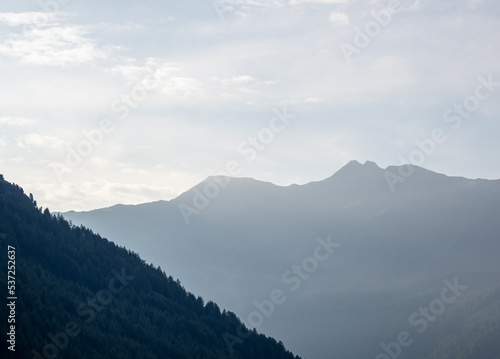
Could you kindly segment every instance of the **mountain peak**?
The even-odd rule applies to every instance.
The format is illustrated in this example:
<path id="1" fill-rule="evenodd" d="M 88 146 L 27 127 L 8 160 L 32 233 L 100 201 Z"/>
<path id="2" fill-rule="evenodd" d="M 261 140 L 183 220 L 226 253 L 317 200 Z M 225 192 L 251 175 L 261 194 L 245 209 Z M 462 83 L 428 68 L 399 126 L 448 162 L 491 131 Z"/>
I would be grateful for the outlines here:
<path id="1" fill-rule="evenodd" d="M 366 162 L 362 165 L 369 168 L 380 169 L 380 168 L 375 162 L 371 161 L 364 161 Z"/>
<path id="2" fill-rule="evenodd" d="M 347 168 L 359 168 L 363 167 L 367 168 L 380 169 L 380 168 L 375 162 L 371 161 L 365 161 L 362 165 L 359 161 L 355 160 L 351 160 L 345 165 L 340 169 Z"/>
<path id="3" fill-rule="evenodd" d="M 355 160 L 352 160 L 348 162 L 344 167 L 351 167 L 358 166 L 362 166 L 362 165 L 359 161 Z"/>
<path id="4" fill-rule="evenodd" d="M 371 161 L 367 161 L 363 164 L 362 164 L 356 160 L 353 160 L 349 162 L 338 171 L 334 174 L 336 175 L 340 174 L 350 176 L 358 176 L 360 175 L 365 176 L 371 173 L 380 173 L 382 170 L 376 163 Z"/>

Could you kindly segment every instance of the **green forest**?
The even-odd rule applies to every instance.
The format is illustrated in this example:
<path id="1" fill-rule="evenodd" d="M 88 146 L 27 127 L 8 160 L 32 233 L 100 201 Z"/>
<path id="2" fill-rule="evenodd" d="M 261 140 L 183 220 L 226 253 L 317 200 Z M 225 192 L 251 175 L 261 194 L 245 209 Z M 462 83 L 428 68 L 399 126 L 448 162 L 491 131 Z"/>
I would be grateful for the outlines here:
<path id="1" fill-rule="evenodd" d="M 137 254 L 116 245 L 87 228 L 74 226 L 59 215 L 52 215 L 48 209 L 39 208 L 32 195 L 27 196 L 19 186 L 8 183 L 0 175 L 0 247 L 2 262 L 0 266 L 0 286 L 5 298 L 9 297 L 7 270 L 9 249 L 15 249 L 15 324 L 15 351 L 8 349 L 9 343 L 1 345 L 0 358 L 48 358 L 97 359 L 126 358 L 145 359 L 166 358 L 181 359 L 194 358 L 298 358 L 284 348 L 282 343 L 246 328 L 235 315 L 186 291 L 177 280 L 168 275 L 160 268 L 146 263 Z M 0 316 L 0 326 L 5 339 L 10 330 L 8 300 L 4 299 Z"/>

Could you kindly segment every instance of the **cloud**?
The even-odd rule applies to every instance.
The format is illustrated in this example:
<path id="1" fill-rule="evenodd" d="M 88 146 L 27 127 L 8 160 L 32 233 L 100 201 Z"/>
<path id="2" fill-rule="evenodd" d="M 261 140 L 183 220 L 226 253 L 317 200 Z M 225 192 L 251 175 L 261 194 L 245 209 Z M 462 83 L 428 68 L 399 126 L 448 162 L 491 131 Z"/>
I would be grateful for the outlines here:
<path id="1" fill-rule="evenodd" d="M 84 181 L 80 183 L 76 183 L 64 182 L 59 184 L 47 183 L 33 183 L 29 186 L 40 204 L 49 203 L 54 206 L 52 209 L 61 211 L 74 210 L 87 210 L 89 201 L 99 207 L 112 205 L 117 203 L 128 204 L 132 204 L 148 202 L 175 197 L 178 193 L 174 191 L 171 187 L 163 185 L 148 185 L 140 183 L 132 183 L 112 182 L 101 179 L 95 179 L 92 181 Z"/>
<path id="2" fill-rule="evenodd" d="M 21 136 L 17 141 L 18 146 L 22 148 L 36 148 L 43 149 L 41 148 L 58 149 L 62 149 L 69 145 L 67 142 L 55 137 L 51 136 L 44 135 L 40 134 L 32 133 L 27 135 Z"/>
<path id="3" fill-rule="evenodd" d="M 244 93 L 251 94 L 256 94 L 257 92 L 247 87 L 237 87 L 238 91 L 240 91 Z"/>
<path id="4" fill-rule="evenodd" d="M 323 99 L 316 97 L 309 97 L 304 100 L 304 103 L 318 103 L 323 101 Z"/>
<path id="5" fill-rule="evenodd" d="M 255 81 L 255 78 L 251 77 L 253 76 L 243 75 L 238 75 L 240 76 L 235 76 L 231 78 L 222 80 L 225 83 L 242 83 Z"/>
<path id="6" fill-rule="evenodd" d="M 299 7 L 303 5 L 345 5 L 351 2 L 353 0 L 292 0 L 288 1 L 282 0 L 277 0 L 273 1 L 267 0 L 217 0 L 212 3 L 218 14 L 224 19 L 225 14 L 236 14 L 244 17 L 248 14 L 245 11 L 282 8 L 286 6 Z"/>
<path id="7" fill-rule="evenodd" d="M 338 12 L 332 12 L 329 16 L 328 18 L 331 23 L 335 25 L 342 25 L 340 26 L 348 25 L 349 23 L 349 18 L 347 14 L 346 13 Z"/>
<path id="8" fill-rule="evenodd" d="M 26 127 L 34 124 L 38 121 L 33 119 L 21 117 L 0 117 L 0 125 L 6 125 L 16 127 Z"/>
<path id="9" fill-rule="evenodd" d="M 148 74 L 152 73 L 156 66 L 155 63 L 155 59 L 148 59 L 145 61 L 141 62 L 134 58 L 128 58 L 124 59 L 123 63 L 117 65 L 110 69 L 110 73 L 122 75 L 130 84 L 135 83 L 143 78 Z M 177 68 L 174 63 L 170 63 L 172 70 Z"/>
<path id="10" fill-rule="evenodd" d="M 269 8 L 281 7 L 285 5 L 285 0 L 217 0 L 213 2 L 215 7 L 219 7 L 223 10 L 233 12 L 237 6 L 238 7 L 248 8 L 252 7 Z"/>
<path id="11" fill-rule="evenodd" d="M 31 24 L 38 26 L 40 26 L 44 23 L 53 23 L 57 19 L 58 15 L 53 13 L 37 12 L 26 12 L 22 13 L 0 13 L 0 22 L 12 27 L 17 26 Z"/>
<path id="12" fill-rule="evenodd" d="M 147 88 L 154 87 L 160 91 L 164 95 L 178 97 L 187 97 L 197 95 L 201 95 L 205 92 L 202 80 L 186 73 L 186 72 L 179 63 L 171 62 L 158 58 L 149 58 L 142 62 L 142 63 L 134 59 L 128 59 L 126 64 L 118 65 L 111 70 L 112 73 L 118 73 L 125 77 L 129 84 L 136 84 L 143 81 Z"/>
<path id="13" fill-rule="evenodd" d="M 317 4 L 336 5 L 343 5 L 348 4 L 348 3 L 353 0 L 291 0 L 290 3 L 291 5 L 306 4 Z"/>
<path id="14" fill-rule="evenodd" d="M 103 59 L 108 56 L 103 50 L 99 49 L 93 40 L 85 36 L 90 32 L 86 26 L 74 25 L 65 27 L 57 26 L 51 26 L 44 28 L 36 28 L 20 33 L 10 33 L 0 44 L 0 54 L 14 58 L 18 58 L 21 63 L 26 64 L 53 66 L 59 66 L 79 64 L 89 64 L 99 59 Z"/>

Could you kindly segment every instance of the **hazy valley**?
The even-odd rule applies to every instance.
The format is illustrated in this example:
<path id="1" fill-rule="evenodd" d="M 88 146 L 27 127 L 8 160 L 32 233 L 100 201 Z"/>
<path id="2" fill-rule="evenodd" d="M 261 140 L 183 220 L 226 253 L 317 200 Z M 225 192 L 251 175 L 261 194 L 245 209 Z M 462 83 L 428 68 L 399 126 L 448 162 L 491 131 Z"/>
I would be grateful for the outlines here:
<path id="1" fill-rule="evenodd" d="M 74 223 L 87 226 L 118 244 L 140 253 L 143 258 L 161 267 L 184 284 L 186 288 L 234 312 L 248 325 L 280 340 L 295 353 L 308 358 L 341 358 L 374 357 L 383 352 L 379 344 L 395 342 L 400 331 L 409 333 L 412 344 L 403 348 L 405 358 L 431 357 L 431 350 L 449 342 L 451 336 L 459 334 L 464 322 L 489 306 L 498 304 L 500 233 L 500 181 L 476 180 L 446 176 L 413 166 L 380 168 L 373 162 L 361 164 L 353 160 L 331 177 L 319 182 L 281 187 L 247 178 L 210 178 L 172 200 L 132 206 L 119 205 L 89 212 L 63 214 Z M 439 302 L 446 283 L 454 283 L 465 290 L 443 308 Z M 436 315 L 420 313 L 432 303 Z M 387 179 L 402 178 L 392 189 Z M 494 333 L 498 333 L 498 317 L 494 317 Z"/>

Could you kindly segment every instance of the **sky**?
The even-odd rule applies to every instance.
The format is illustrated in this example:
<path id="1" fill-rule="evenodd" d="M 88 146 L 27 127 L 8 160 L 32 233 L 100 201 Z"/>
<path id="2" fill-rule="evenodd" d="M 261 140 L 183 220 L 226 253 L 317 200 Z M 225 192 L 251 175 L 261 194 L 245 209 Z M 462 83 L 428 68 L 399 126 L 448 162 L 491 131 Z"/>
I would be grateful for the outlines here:
<path id="1" fill-rule="evenodd" d="M 327 178 L 351 160 L 376 162 L 381 167 L 411 163 L 448 175 L 492 179 L 500 178 L 500 25 L 500 3 L 496 0 L 217 0 L 167 1 L 22 0 L 0 4 L 0 174 L 33 194 L 40 205 L 53 211 L 90 210 L 120 203 L 131 204 L 172 199 L 211 175 L 222 174 L 253 178 L 281 185 L 302 184 Z"/>

